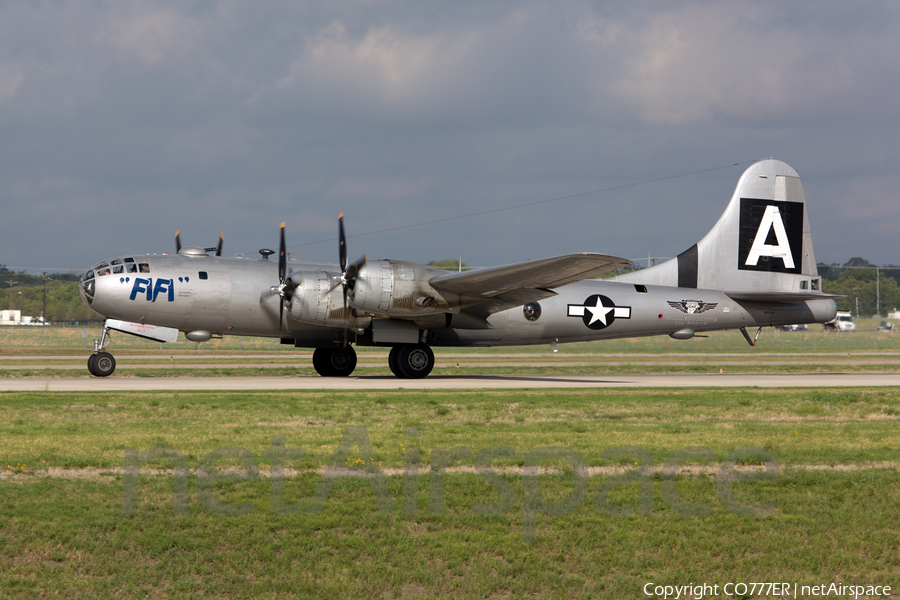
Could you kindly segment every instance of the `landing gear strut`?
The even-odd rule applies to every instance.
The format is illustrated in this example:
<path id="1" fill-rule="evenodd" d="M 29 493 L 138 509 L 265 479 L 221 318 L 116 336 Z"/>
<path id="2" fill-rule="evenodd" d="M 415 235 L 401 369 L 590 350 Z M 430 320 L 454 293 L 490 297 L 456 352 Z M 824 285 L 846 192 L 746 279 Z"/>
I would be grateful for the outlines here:
<path id="1" fill-rule="evenodd" d="M 109 327 L 104 327 L 100 340 L 94 340 L 94 352 L 89 358 L 87 364 L 89 372 L 96 377 L 106 377 L 112 374 L 116 367 L 116 362 L 113 356 L 104 350 L 110 340 L 109 331 Z"/>
<path id="2" fill-rule="evenodd" d="M 433 352 L 427 344 L 421 343 L 405 344 L 392 347 L 389 356 L 389 366 L 393 374 L 401 378 L 424 378 L 430 373 L 434 366 L 435 361 Z"/>
<path id="3" fill-rule="evenodd" d="M 350 375 L 356 367 L 357 361 L 356 353 L 352 346 L 348 346 L 339 349 L 323 348 L 317 348 L 313 354 L 313 366 L 318 374 L 325 377 L 345 377 Z"/>

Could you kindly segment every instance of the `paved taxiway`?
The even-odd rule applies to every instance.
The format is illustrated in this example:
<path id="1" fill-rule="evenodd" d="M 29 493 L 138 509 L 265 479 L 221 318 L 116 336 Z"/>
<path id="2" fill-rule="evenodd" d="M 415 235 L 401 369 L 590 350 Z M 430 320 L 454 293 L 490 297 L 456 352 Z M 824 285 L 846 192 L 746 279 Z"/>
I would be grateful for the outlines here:
<path id="1" fill-rule="evenodd" d="M 433 376 L 420 380 L 400 379 L 388 376 L 333 378 L 313 377 L 228 377 L 222 378 L 188 377 L 159 378 L 111 377 L 106 379 L 92 378 L 34 378 L 0 379 L 0 391 L 78 391 L 82 392 L 171 390 L 176 391 L 201 390 L 368 390 L 411 389 L 491 389 L 625 387 L 829 387 L 900 386 L 900 373 L 830 374 L 666 374 L 634 375 L 502 376 Z"/>

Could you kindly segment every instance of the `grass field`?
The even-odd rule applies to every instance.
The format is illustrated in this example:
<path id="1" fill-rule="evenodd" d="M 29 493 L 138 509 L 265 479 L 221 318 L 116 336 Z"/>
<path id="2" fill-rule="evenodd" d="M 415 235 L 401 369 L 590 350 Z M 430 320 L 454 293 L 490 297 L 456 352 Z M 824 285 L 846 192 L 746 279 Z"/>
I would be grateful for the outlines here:
<path id="1" fill-rule="evenodd" d="M 640 598 L 643 586 L 765 581 L 900 586 L 900 428 L 900 389 L 838 389 L 453 391 L 196 393 L 0 393 L 0 520 L 0 593 L 3 597 L 440 598 Z M 164 446 L 178 458 L 147 460 L 136 479 L 125 468 L 126 457 Z M 751 448 L 733 466 L 727 462 L 740 448 Z M 477 473 L 478 462 L 491 464 L 492 472 Z"/>

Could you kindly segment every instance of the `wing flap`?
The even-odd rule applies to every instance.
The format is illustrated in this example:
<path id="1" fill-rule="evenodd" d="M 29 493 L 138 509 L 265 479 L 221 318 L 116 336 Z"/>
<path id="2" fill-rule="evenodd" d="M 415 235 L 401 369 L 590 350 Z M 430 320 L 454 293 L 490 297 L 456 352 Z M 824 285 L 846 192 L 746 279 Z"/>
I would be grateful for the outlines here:
<path id="1" fill-rule="evenodd" d="M 474 306 L 466 308 L 462 312 L 485 318 L 489 315 L 532 302 L 536 302 L 557 295 L 557 293 L 550 290 L 538 289 L 518 289 L 491 298 Z"/>

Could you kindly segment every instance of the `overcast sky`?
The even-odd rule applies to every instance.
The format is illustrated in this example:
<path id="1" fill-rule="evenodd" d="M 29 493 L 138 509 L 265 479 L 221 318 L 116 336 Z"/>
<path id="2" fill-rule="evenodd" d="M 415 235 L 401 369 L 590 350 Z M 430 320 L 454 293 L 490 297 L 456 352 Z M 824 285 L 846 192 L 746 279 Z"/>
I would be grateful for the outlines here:
<path id="1" fill-rule="evenodd" d="M 599 251 L 629 258 L 676 255 L 697 241 L 720 216 L 745 165 L 726 166 L 772 155 L 797 169 L 804 184 L 817 260 L 831 263 L 859 255 L 875 263 L 900 263 L 900 162 L 897 151 L 900 113 L 900 2 L 639 2 L 415 1 L 231 2 L 0 2 L 0 263 L 19 269 L 85 269 L 101 259 L 122 254 L 173 251 L 176 228 L 185 244 L 212 246 L 224 231 L 226 256 L 277 247 L 279 222 L 287 221 L 288 244 L 298 259 L 337 262 L 336 215 L 344 210 L 350 254 L 423 261 L 461 257 L 471 265 L 492 265 L 579 251 Z M 533 206 L 379 233 L 372 232 L 596 191 L 607 191 Z M 641 182 L 703 170 L 707 172 L 648 183 Z"/>

